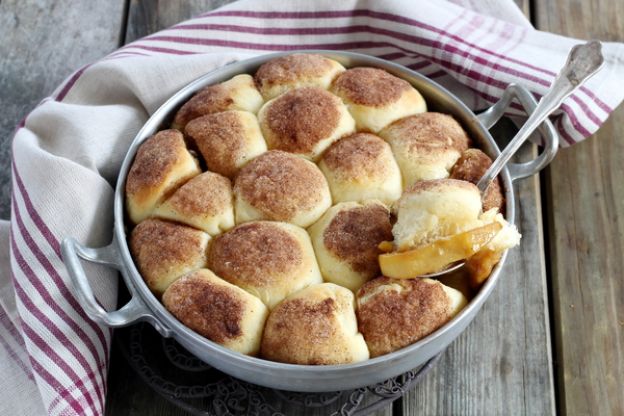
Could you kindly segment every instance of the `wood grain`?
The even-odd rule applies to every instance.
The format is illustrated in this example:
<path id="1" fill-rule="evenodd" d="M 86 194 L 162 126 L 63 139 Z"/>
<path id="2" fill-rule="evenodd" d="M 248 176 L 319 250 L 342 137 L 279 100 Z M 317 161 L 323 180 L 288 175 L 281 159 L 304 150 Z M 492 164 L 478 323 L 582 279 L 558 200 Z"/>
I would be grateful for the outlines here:
<path id="1" fill-rule="evenodd" d="M 619 160 L 624 153 L 623 133 L 624 111 L 619 109 L 597 136 L 567 151 L 562 151 L 546 178 L 549 211 L 546 220 L 552 239 L 549 245 L 552 263 L 558 379 L 562 409 L 571 414 L 624 414 L 622 387 L 624 383 L 624 281 L 624 223 L 624 165 Z M 533 178 L 518 184 L 519 206 L 518 220 L 524 239 L 521 248 L 513 252 L 504 276 L 474 323 L 451 347 L 433 372 L 395 408 L 394 414 L 553 414 L 555 404 L 553 392 L 539 189 L 539 178 Z M 128 42 L 228 2 L 224 0 L 130 0 L 127 24 L 123 21 L 125 2 L 121 0 L 100 1 L 97 8 L 88 2 L 65 0 L 46 2 L 6 0 L 0 2 L 0 102 L 3 110 L 0 120 L 0 218 L 9 216 L 9 144 L 15 124 L 43 97 L 47 95 L 75 69 L 102 56 L 116 48 L 122 39 Z M 624 3 L 617 0 L 590 2 L 558 0 L 550 2 L 535 2 L 538 28 L 571 35 L 623 41 L 624 37 Z M 107 409 L 107 415 L 143 414 L 168 415 L 186 414 L 156 394 L 134 374 L 117 351 L 113 349 Z M 282 407 L 286 414 L 300 414 L 294 408 Z M 521 9 L 528 13 L 529 2 L 520 0 Z M 523 150 L 526 157 L 536 150 L 528 146 Z M 499 131 L 502 136 L 512 132 L 508 126 Z M 378 414 L 393 413 L 389 407 Z"/>
<path id="2" fill-rule="evenodd" d="M 535 176 L 521 181 L 515 186 L 517 210 L 516 221 L 522 236 L 521 246 L 511 250 L 506 267 L 495 289 L 471 325 L 448 349 L 432 373 L 408 395 L 403 400 L 404 415 L 492 415 L 513 414 L 546 415 L 555 413 L 555 408 L 545 267 L 541 215 L 539 178 Z M 494 137 L 511 137 L 516 130 L 507 120 L 493 131 Z M 535 157 L 535 145 L 525 145 L 518 158 L 525 160 Z"/>
<path id="3" fill-rule="evenodd" d="M 448 349 L 434 371 L 403 400 L 403 411 L 405 415 L 444 415 L 451 414 L 474 415 L 523 414 L 547 415 L 555 413 L 555 398 L 548 304 L 548 292 L 545 265 L 544 241 L 539 176 L 521 181 L 514 186 L 517 198 L 516 222 L 523 236 L 520 247 L 511 251 L 506 268 L 501 279 L 480 313 L 469 327 Z M 496 138 L 511 137 L 516 129 L 508 124 L 500 124 L 492 133 Z M 534 145 L 525 145 L 516 159 L 525 160 L 535 157 L 537 150 Z M 517 4 L 526 16 L 530 15 L 530 1 L 516 0 Z M 506 141 L 499 141 L 501 147 Z"/>
<path id="4" fill-rule="evenodd" d="M 624 109 L 620 106 L 594 136 L 579 144 L 560 152 L 547 172 L 545 184 L 548 206 L 548 223 L 554 306 L 559 401 L 562 413 L 573 415 L 624 415 L 624 250 L 624 165 L 621 160 L 624 153 Z M 536 2 L 536 25 L 540 29 L 581 38 L 594 38 L 620 42 L 624 40 L 624 2 L 604 0 L 588 2 L 558 0 L 549 2 Z"/>
<path id="5" fill-rule="evenodd" d="M 0 218 L 8 218 L 10 214 L 10 145 L 15 127 L 24 116 L 44 97 L 48 95 L 67 77 L 76 69 L 103 56 L 118 47 L 120 39 L 120 29 L 124 16 L 124 0 L 111 0 L 98 3 L 97 9 L 87 2 L 64 0 L 48 2 L 5 0 L 0 3 L 0 105 L 0 199 Z"/>
<path id="6" fill-rule="evenodd" d="M 186 1 L 182 0 L 169 1 L 151 0 L 130 0 L 130 7 L 128 15 L 126 38 L 126 42 L 130 42 L 162 29 L 166 28 L 197 15 L 203 13 L 232 2 L 234 0 L 190 0 Z"/>

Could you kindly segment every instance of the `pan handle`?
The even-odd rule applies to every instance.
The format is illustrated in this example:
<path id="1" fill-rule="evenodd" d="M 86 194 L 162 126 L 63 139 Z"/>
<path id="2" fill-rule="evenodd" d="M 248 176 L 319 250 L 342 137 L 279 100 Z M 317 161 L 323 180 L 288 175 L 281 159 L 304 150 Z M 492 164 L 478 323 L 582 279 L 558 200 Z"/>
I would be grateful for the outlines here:
<path id="1" fill-rule="evenodd" d="M 99 248 L 84 247 L 73 238 L 64 238 L 61 247 L 62 256 L 72 282 L 75 294 L 78 301 L 89 317 L 96 322 L 113 328 L 126 326 L 141 321 L 146 321 L 152 324 L 159 333 L 166 337 L 171 336 L 171 331 L 160 323 L 141 299 L 132 285 L 127 285 L 132 297 L 127 304 L 117 310 L 109 312 L 102 307 L 97 300 L 83 268 L 80 259 L 95 263 L 113 267 L 122 273 L 126 273 L 124 266 L 120 264 L 116 240 L 107 246 Z"/>
<path id="2" fill-rule="evenodd" d="M 559 136 L 551 122 L 547 119 L 540 125 L 539 130 L 544 140 L 543 152 L 536 158 L 530 161 L 522 163 L 508 163 L 507 165 L 511 178 L 513 181 L 531 176 L 537 173 L 552 161 L 557 152 L 559 143 Z M 517 98 L 520 103 L 524 108 L 527 114 L 532 114 L 537 106 L 537 102 L 529 90 L 522 86 L 517 84 L 509 84 L 499 101 L 485 111 L 477 115 L 478 120 L 488 129 L 492 127 L 503 115 L 514 99 Z"/>

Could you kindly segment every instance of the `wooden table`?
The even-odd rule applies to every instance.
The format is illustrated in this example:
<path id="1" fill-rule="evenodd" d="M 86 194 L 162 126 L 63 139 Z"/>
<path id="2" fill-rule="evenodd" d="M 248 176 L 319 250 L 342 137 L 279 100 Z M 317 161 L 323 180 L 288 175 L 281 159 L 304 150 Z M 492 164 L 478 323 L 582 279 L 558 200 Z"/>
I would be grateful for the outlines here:
<path id="1" fill-rule="evenodd" d="M 623 415 L 624 411 L 624 167 L 624 107 L 618 108 L 598 134 L 573 148 L 562 151 L 546 172 L 518 184 L 518 223 L 524 238 L 520 248 L 512 251 L 504 276 L 474 323 L 449 348 L 437 366 L 410 394 L 378 414 L 390 415 L 507 414 L 536 414 Z M 7 0 L 0 2 L 0 133 L 0 216 L 9 217 L 9 148 L 13 128 L 32 107 L 74 69 L 107 54 L 119 46 L 227 2 L 216 0 L 171 1 L 110 0 L 94 3 L 66 0 L 44 2 Z M 577 37 L 624 41 L 624 2 L 617 0 L 576 1 L 570 0 L 535 1 L 517 0 L 536 28 Z M 107 414 L 117 416 L 130 414 L 179 415 L 185 414 L 155 394 L 130 369 L 114 349 L 109 381 Z M 500 126 L 499 135 L 507 136 L 513 133 L 509 126 Z M 524 158 L 534 154 L 536 150 L 530 146 L 523 148 Z"/>

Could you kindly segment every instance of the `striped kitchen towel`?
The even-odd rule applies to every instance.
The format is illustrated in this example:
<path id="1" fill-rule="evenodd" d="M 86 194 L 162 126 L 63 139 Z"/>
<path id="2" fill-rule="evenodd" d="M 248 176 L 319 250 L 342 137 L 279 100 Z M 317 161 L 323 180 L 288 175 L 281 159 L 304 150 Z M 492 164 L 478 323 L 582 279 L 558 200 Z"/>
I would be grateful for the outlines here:
<path id="1" fill-rule="evenodd" d="M 423 0 L 416 3 L 405 0 L 365 1 L 245 0 L 209 12 L 128 45 L 75 73 L 20 123 L 13 142 L 12 220 L 0 224 L 0 283 L 0 414 L 21 415 L 101 415 L 104 411 L 111 331 L 89 320 L 75 298 L 60 254 L 59 241 L 69 235 L 90 246 L 104 246 L 111 241 L 113 187 L 120 164 L 129 144 L 145 120 L 176 90 L 208 71 L 255 54 L 302 49 L 348 50 L 382 57 L 421 72 L 449 88 L 473 109 L 488 107 L 499 98 L 507 85 L 516 81 L 526 86 L 538 97 L 545 93 L 571 47 L 580 41 L 534 30 L 511 0 Z M 569 99 L 552 118 L 566 146 L 585 139 L 599 128 L 624 95 L 620 84 L 624 76 L 624 45 L 606 42 L 603 49 L 607 61 L 604 69 Z M 116 303 L 117 283 L 115 274 L 105 268 L 85 265 L 92 285 L 103 307 L 112 308 Z M 510 108 L 511 114 L 521 114 L 517 108 Z"/>

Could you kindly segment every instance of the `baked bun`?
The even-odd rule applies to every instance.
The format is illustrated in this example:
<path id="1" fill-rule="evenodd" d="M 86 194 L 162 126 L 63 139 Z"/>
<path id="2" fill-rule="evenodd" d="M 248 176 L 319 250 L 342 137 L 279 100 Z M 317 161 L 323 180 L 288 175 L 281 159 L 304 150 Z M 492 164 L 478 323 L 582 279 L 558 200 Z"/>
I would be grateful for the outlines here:
<path id="1" fill-rule="evenodd" d="M 308 229 L 324 280 L 341 285 L 355 292 L 365 282 L 379 275 L 380 271 L 378 260 L 379 251 L 378 246 L 382 241 L 391 241 L 393 237 L 389 211 L 380 202 L 370 201 L 362 204 L 355 202 L 339 203 L 331 208 L 313 225 Z"/>
<path id="2" fill-rule="evenodd" d="M 301 155 L 311 159 L 317 158 L 324 150 L 341 137 L 355 131 L 355 122 L 340 99 L 323 89 L 316 87 L 306 87 L 289 91 L 267 102 L 260 110 L 258 114 L 261 129 L 269 149 L 281 150 Z"/>
<path id="3" fill-rule="evenodd" d="M 234 227 L 233 195 L 230 180 L 214 172 L 205 172 L 188 181 L 154 211 L 154 216 L 190 225 L 206 232 L 212 236 Z"/>
<path id="4" fill-rule="evenodd" d="M 522 236 L 518 231 L 516 226 L 507 222 L 504 218 L 502 214 L 495 209 L 491 209 L 483 213 L 479 218 L 479 226 L 496 222 L 500 224 L 502 228 L 487 244 L 484 248 L 491 251 L 500 252 L 513 247 L 519 245 Z"/>
<path id="5" fill-rule="evenodd" d="M 255 75 L 256 84 L 265 100 L 269 100 L 283 93 L 293 89 L 305 87 L 319 87 L 327 90 L 334 78 L 340 73 L 346 71 L 342 65 L 335 61 L 316 54 L 293 54 L 273 59 L 260 66 Z"/>
<path id="6" fill-rule="evenodd" d="M 341 98 L 347 106 L 356 123 L 358 130 L 366 130 L 376 133 L 394 121 L 410 115 L 426 111 L 426 104 L 420 93 L 406 81 L 392 75 L 381 69 L 365 67 L 360 67 L 347 70 L 335 79 L 330 90 Z"/>
<path id="7" fill-rule="evenodd" d="M 218 237 L 212 242 L 207 266 L 225 280 L 242 288 L 260 299 L 271 309 L 289 294 L 313 284 L 323 283 L 309 237 L 305 230 L 291 224 L 265 221 L 244 223 Z"/>
<path id="8" fill-rule="evenodd" d="M 459 158 L 462 151 L 467 149 L 470 141 L 467 135 L 458 122 L 448 115 L 439 113 L 427 112 L 402 119 L 390 125 L 380 132 L 380 136 L 389 143 L 403 175 L 404 185 L 408 186 L 419 180 L 439 179 L 448 177 L 450 170 Z"/>
<path id="9" fill-rule="evenodd" d="M 236 177 L 234 186 L 236 223 L 263 219 L 288 222 L 305 228 L 317 220 L 331 205 L 331 195 L 326 179 L 316 165 L 304 159 L 282 151 L 269 151 L 256 158 L 245 166 Z"/>
<path id="10" fill-rule="evenodd" d="M 214 85 L 208 86 L 202 89 L 197 93 L 180 108 L 176 114 L 171 128 L 183 129 L 189 121 L 204 115 L 231 110 L 239 110 L 246 111 L 256 114 L 264 102 L 262 97 L 256 87 L 253 78 L 247 74 L 241 74 L 234 77 L 227 81 Z"/>
<path id="11" fill-rule="evenodd" d="M 295 293 L 284 300 L 272 310 L 266 323 L 261 349 L 261 356 L 270 360 L 294 364 L 323 365 L 345 364 L 363 361 L 369 358 L 367 346 L 358 329 L 354 308 L 354 294 L 347 289 L 328 282 L 312 286 Z"/>
<path id="12" fill-rule="evenodd" d="M 450 177 L 456 179 L 467 181 L 477 184 L 478 182 L 492 164 L 492 159 L 479 149 L 473 148 L 464 151 L 452 169 Z M 503 211 L 504 200 L 500 180 L 497 176 L 490 184 L 483 195 L 483 211 L 487 211 L 495 207 L 501 213 Z"/>
<path id="13" fill-rule="evenodd" d="M 397 204 L 397 220 L 393 228 L 393 234 L 396 248 L 400 250 L 425 244 L 435 240 L 462 232 L 480 225 L 478 218 L 481 213 L 481 198 L 478 188 L 470 182 L 452 179 L 437 179 L 439 180 L 422 181 L 416 182 L 404 192 Z"/>
<path id="14" fill-rule="evenodd" d="M 184 182 L 201 173 L 198 162 L 187 150 L 182 133 L 176 130 L 165 130 L 157 133 L 146 140 L 139 148 L 128 174 L 126 181 L 126 204 L 128 213 L 132 222 L 136 224 L 149 217 L 156 206 L 169 194 Z"/>
<path id="15" fill-rule="evenodd" d="M 190 227 L 156 219 L 148 219 L 137 225 L 133 230 L 130 237 L 130 249 L 138 269 L 148 287 L 158 296 L 162 295 L 169 285 L 185 273 L 200 268 L 205 267 L 207 259 L 207 251 L 210 235 Z"/>
<path id="16" fill-rule="evenodd" d="M 207 165 L 208 169 L 228 177 L 233 177 L 244 164 L 266 151 L 267 147 L 254 114 L 243 111 L 233 110 L 208 115 L 197 118 L 188 123 L 185 128 L 185 133 L 195 142 Z"/>
<path id="17" fill-rule="evenodd" d="M 179 279 L 169 287 L 163 296 L 163 302 L 166 308 L 179 320 L 185 325 L 199 334 L 227 348 L 244 354 L 255 355 L 259 352 L 264 325 L 268 314 L 267 308 L 260 300 L 241 289 L 221 279 L 208 269 L 201 269 L 189 273 Z"/>
<path id="18" fill-rule="evenodd" d="M 362 201 L 372 199 L 379 200 L 389 205 L 400 197 L 402 190 L 402 183 L 400 171 L 389 145 L 377 136 L 367 133 L 355 133 L 336 142 L 325 152 L 318 166 L 325 175 L 329 184 L 334 203 L 346 201 Z"/>
<path id="19" fill-rule="evenodd" d="M 375 357 L 392 352 L 407 346 L 425 337 L 449 321 L 466 305 L 467 301 L 463 294 L 457 290 L 446 286 L 435 280 L 427 279 L 392 279 L 385 277 L 379 277 L 364 284 L 357 294 L 357 315 L 360 329 L 367 343 L 371 357 Z"/>

